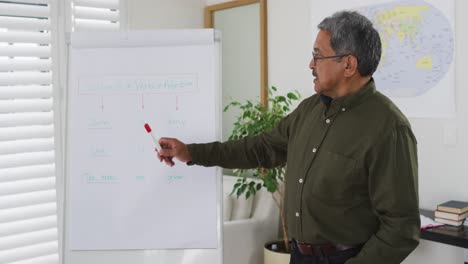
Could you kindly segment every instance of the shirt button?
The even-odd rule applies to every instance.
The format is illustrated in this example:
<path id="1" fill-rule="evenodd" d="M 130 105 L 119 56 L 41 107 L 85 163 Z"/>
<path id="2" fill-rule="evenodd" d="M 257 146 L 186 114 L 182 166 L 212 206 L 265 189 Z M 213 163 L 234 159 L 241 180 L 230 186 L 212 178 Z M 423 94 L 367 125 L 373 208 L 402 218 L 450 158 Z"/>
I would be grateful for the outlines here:
<path id="1" fill-rule="evenodd" d="M 326 119 L 326 123 L 329 124 L 330 123 L 330 119 Z"/>
<path id="2" fill-rule="evenodd" d="M 303 179 L 299 179 L 299 183 L 303 183 Z"/>
<path id="3" fill-rule="evenodd" d="M 345 110 L 346 112 L 346 108 L 345 108 L 340 109 L 344 112 Z"/>
<path id="4" fill-rule="evenodd" d="M 299 217 L 300 215 L 297 211 L 295 215 L 297 217 Z"/>
<path id="5" fill-rule="evenodd" d="M 317 150 L 316 148 L 313 148 L 312 152 L 313 151 L 314 154 Z"/>

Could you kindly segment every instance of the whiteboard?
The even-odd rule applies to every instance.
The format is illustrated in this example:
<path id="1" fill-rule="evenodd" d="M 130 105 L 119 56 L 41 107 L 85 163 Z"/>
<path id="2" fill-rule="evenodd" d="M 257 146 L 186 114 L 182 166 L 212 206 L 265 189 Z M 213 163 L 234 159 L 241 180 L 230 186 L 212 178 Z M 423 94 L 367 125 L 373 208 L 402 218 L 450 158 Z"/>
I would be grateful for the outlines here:
<path id="1" fill-rule="evenodd" d="M 219 47 L 214 30 L 177 30 L 93 33 L 73 33 L 71 39 L 68 84 L 66 155 L 65 263 L 221 263 L 222 258 L 221 215 L 221 171 L 216 168 L 206 168 L 178 163 L 171 168 L 158 161 L 154 150 L 155 144 L 144 128 L 145 123 L 150 124 L 154 132 L 160 136 L 177 138 L 184 142 L 205 142 L 219 140 L 220 136 Z"/>

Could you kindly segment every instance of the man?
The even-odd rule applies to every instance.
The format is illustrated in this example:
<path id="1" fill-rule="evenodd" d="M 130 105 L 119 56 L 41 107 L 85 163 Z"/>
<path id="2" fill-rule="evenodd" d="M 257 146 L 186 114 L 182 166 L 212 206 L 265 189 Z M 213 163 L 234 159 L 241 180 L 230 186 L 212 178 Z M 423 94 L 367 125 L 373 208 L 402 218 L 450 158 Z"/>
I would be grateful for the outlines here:
<path id="1" fill-rule="evenodd" d="M 204 166 L 220 166 L 228 168 L 246 168 L 263 167 L 268 168 L 287 163 L 285 212 L 287 216 L 287 224 L 292 241 L 291 264 L 327 263 L 368 264 L 400 263 L 419 244 L 420 224 L 418 206 L 417 156 L 416 141 L 406 118 L 390 100 L 376 90 L 372 76 L 378 65 L 381 55 L 381 43 L 378 33 L 367 18 L 355 12 L 340 12 L 323 20 L 319 25 L 310 67 L 313 75 L 316 94 L 306 99 L 273 130 L 258 136 L 223 143 L 195 144 L 186 145 L 176 139 L 163 138 L 159 141 L 165 148 L 158 157 L 172 167 L 174 157 L 182 161 Z"/>

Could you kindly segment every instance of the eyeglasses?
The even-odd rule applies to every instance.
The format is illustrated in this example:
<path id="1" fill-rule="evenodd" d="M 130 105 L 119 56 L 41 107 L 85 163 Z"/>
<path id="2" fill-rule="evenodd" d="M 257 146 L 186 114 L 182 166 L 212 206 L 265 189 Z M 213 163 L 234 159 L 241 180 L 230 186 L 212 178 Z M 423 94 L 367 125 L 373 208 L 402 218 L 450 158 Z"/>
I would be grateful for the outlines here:
<path id="1" fill-rule="evenodd" d="M 351 55 L 353 54 L 345 54 L 329 56 L 320 56 L 313 52 L 312 54 L 313 58 L 313 61 L 316 62 L 318 60 L 325 59 L 336 58 L 340 58 Z"/>

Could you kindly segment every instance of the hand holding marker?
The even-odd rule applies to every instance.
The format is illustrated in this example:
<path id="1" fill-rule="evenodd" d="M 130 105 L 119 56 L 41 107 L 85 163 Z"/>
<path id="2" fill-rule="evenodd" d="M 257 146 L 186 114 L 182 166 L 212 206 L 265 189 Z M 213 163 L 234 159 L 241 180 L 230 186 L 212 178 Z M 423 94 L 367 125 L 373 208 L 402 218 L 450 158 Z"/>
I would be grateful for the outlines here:
<path id="1" fill-rule="evenodd" d="M 153 140 L 156 145 L 156 150 L 161 161 L 164 160 L 165 160 L 166 163 L 173 163 L 170 159 L 170 158 L 165 157 L 161 157 L 159 154 L 162 149 L 161 145 L 159 143 L 157 138 L 152 131 L 152 130 L 148 123 L 144 123 L 146 124 L 144 126 L 147 132 L 148 133 L 150 134 Z"/>
<path id="2" fill-rule="evenodd" d="M 161 151 L 162 147 L 161 146 L 158 142 L 158 140 L 152 131 L 152 130 L 148 123 L 144 123 L 146 124 L 144 126 L 146 130 L 151 136 L 156 145 L 156 149 L 158 152 Z"/>

